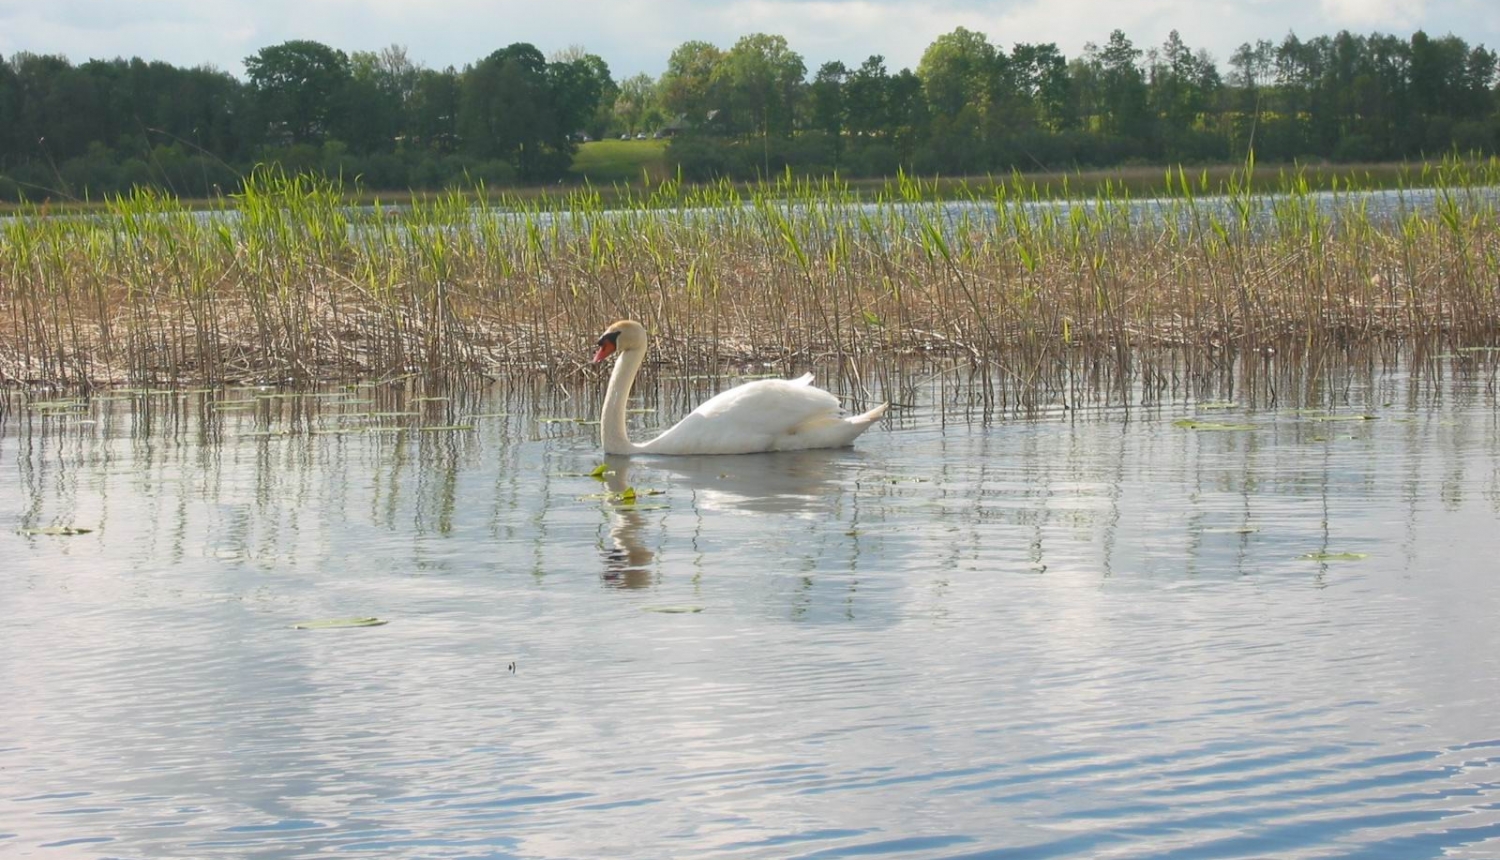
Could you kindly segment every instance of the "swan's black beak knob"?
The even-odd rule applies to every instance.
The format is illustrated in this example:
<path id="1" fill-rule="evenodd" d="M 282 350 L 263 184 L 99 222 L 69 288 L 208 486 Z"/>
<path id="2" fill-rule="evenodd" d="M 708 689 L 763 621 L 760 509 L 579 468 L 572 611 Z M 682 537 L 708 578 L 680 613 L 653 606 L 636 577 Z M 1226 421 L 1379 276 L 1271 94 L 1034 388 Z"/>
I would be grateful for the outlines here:
<path id="1" fill-rule="evenodd" d="M 598 349 L 593 358 L 593 363 L 599 363 L 616 351 L 617 347 L 618 331 L 614 331 L 605 333 L 597 342 Z"/>

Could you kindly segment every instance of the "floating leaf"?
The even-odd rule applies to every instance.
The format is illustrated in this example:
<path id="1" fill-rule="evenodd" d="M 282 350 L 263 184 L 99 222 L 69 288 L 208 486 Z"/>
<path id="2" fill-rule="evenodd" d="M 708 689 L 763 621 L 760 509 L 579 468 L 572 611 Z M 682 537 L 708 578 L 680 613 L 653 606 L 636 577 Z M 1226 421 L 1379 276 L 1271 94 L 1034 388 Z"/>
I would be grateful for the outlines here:
<path id="1" fill-rule="evenodd" d="M 1376 420 L 1379 416 L 1366 414 L 1355 414 L 1351 415 L 1319 415 L 1307 416 L 1307 420 L 1323 422 L 1350 421 L 1357 421 Z"/>
<path id="2" fill-rule="evenodd" d="M 598 478 L 602 478 L 611 471 L 607 464 L 601 463 L 595 467 L 592 471 L 588 473 L 588 477 Z"/>
<path id="3" fill-rule="evenodd" d="M 1242 535 L 1258 533 L 1262 530 L 1258 527 L 1246 526 L 1240 527 L 1211 527 L 1202 529 L 1200 533 L 1207 534 L 1238 534 Z"/>
<path id="4" fill-rule="evenodd" d="M 20 534 L 30 536 L 38 535 L 49 536 L 70 536 L 90 533 L 93 529 L 69 526 L 50 526 L 46 527 L 20 530 Z"/>
<path id="5" fill-rule="evenodd" d="M 474 429 L 473 425 L 435 425 L 416 428 L 419 432 L 467 431 L 470 431 Z"/>
<path id="6" fill-rule="evenodd" d="M 1199 421 L 1195 419 L 1180 419 L 1173 422 L 1173 426 L 1196 431 L 1244 431 L 1258 429 L 1256 425 L 1245 423 L 1227 423 Z"/>
<path id="7" fill-rule="evenodd" d="M 1322 561 L 1353 561 L 1362 560 L 1368 558 L 1368 553 L 1352 552 L 1313 552 L 1302 555 L 1298 558 L 1305 560 Z"/>
<path id="8" fill-rule="evenodd" d="M 310 630 L 319 629 L 339 629 L 381 626 L 387 624 L 388 620 L 375 617 L 354 617 L 350 618 L 323 619 L 296 623 L 292 625 L 292 629 Z"/>
<path id="9" fill-rule="evenodd" d="M 387 426 L 358 426 L 356 427 L 324 428 L 318 428 L 311 431 L 314 435 L 337 435 L 371 433 L 398 433 L 405 432 L 406 428 Z"/>
<path id="10" fill-rule="evenodd" d="M 643 611 L 670 614 L 686 614 L 697 613 L 703 611 L 703 606 L 681 605 L 670 605 L 666 606 L 653 606 L 643 607 Z"/>

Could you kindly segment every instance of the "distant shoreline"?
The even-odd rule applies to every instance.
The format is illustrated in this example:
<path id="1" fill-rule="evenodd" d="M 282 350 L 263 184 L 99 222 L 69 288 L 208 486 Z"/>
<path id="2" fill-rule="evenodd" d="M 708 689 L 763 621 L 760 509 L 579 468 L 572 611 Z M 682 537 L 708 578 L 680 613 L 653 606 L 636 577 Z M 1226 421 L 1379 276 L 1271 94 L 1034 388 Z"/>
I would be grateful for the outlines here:
<path id="1" fill-rule="evenodd" d="M 1217 195 L 1231 178 L 1244 178 L 1247 165 L 1238 162 L 1207 165 L 1137 165 L 1070 171 L 1042 171 L 966 176 L 907 176 L 909 180 L 921 182 L 929 194 L 958 198 L 991 195 L 999 185 L 1013 188 L 1018 180 L 1035 196 L 1063 199 L 1088 199 L 1108 189 L 1112 196 L 1124 192 L 1140 197 L 1179 195 L 1184 178 L 1197 194 Z M 1288 176 L 1301 176 L 1312 191 L 1365 190 L 1432 187 L 1437 180 L 1427 172 L 1440 161 L 1335 164 L 1326 162 L 1270 164 L 1257 163 L 1250 174 L 1250 189 L 1255 192 L 1276 192 Z M 567 183 L 487 188 L 485 198 L 493 202 L 561 200 L 591 188 L 607 206 L 653 190 L 658 183 L 635 182 L 602 184 L 585 178 Z M 467 196 L 476 196 L 475 188 L 424 191 L 355 189 L 346 193 L 349 205 L 403 205 L 436 200 L 459 190 Z M 23 204 L 0 202 L 0 215 L 23 216 L 40 210 L 49 213 L 106 212 L 111 204 L 105 201 L 50 200 Z M 814 184 L 836 181 L 857 195 L 874 196 L 898 182 L 898 177 L 848 179 L 829 175 L 798 177 L 793 179 Z M 190 210 L 236 209 L 235 195 L 214 198 L 179 198 L 175 203 Z M 756 182 L 733 182 L 740 190 L 760 187 Z M 710 187 L 714 183 L 696 183 L 687 187 Z M 1494 157 L 1474 162 L 1496 161 Z M 662 175 L 658 168 L 649 173 Z"/>

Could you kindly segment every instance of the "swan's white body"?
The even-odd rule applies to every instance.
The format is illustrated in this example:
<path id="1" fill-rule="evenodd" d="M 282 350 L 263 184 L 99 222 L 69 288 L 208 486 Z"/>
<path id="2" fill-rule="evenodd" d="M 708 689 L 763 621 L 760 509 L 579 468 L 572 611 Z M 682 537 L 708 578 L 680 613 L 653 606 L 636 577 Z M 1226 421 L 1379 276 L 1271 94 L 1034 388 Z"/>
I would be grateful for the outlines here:
<path id="1" fill-rule="evenodd" d="M 626 429 L 626 406 L 633 381 L 645 358 L 645 330 L 638 323 L 624 321 L 614 324 L 601 339 L 597 362 L 612 352 L 619 351 L 606 394 L 601 420 L 603 448 L 606 454 L 706 455 L 715 454 L 739 454 L 848 446 L 885 413 L 888 404 L 882 404 L 861 415 L 847 416 L 834 395 L 811 385 L 811 373 L 794 380 L 763 380 L 750 382 L 725 391 L 702 403 L 681 421 L 651 441 L 639 444 L 630 441 Z"/>

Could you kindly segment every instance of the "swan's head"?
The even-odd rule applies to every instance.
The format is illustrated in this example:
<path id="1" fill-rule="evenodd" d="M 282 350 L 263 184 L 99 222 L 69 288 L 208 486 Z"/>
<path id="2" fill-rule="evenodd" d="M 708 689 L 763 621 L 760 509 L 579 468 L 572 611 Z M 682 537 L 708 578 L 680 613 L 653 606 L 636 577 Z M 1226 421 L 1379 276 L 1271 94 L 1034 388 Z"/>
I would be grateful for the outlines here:
<path id="1" fill-rule="evenodd" d="M 593 359 L 593 363 L 598 363 L 616 351 L 645 350 L 647 337 L 645 328 L 639 323 L 632 320 L 622 320 L 612 324 L 597 341 L 598 349 Z"/>

